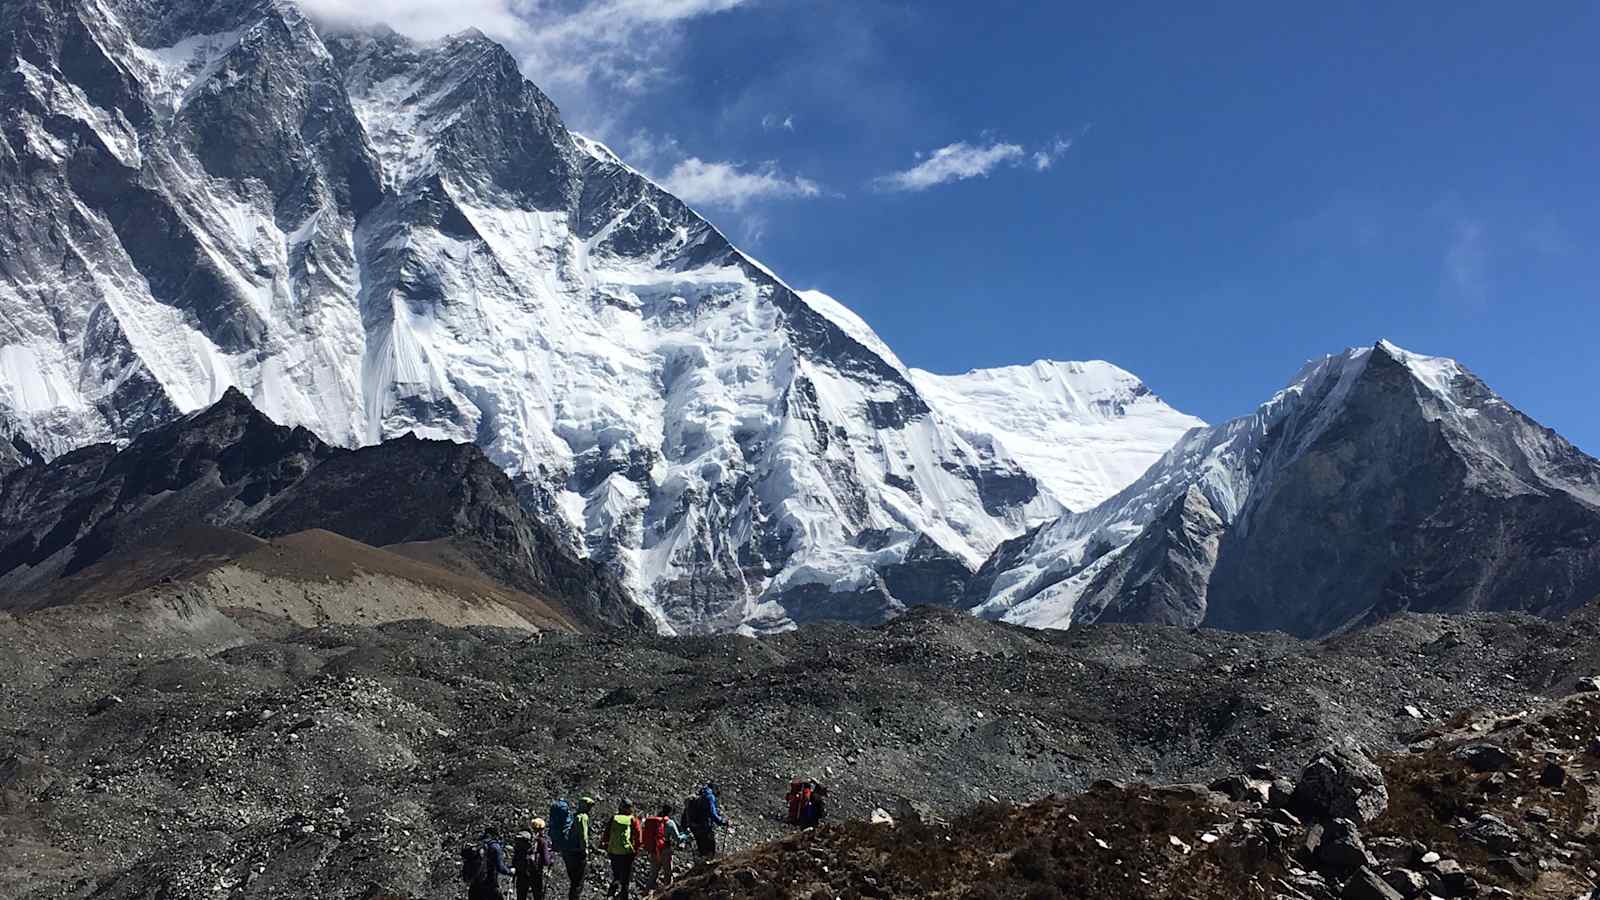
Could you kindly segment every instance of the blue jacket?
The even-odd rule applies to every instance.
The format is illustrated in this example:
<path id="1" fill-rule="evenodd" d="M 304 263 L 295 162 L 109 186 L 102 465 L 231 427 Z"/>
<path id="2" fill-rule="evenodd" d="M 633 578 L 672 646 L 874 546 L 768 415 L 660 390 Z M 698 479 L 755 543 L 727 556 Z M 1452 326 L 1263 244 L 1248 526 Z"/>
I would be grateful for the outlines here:
<path id="1" fill-rule="evenodd" d="M 515 873 L 506 865 L 504 847 L 500 842 L 491 840 L 484 843 L 485 857 L 485 864 L 488 870 L 496 876 L 511 876 Z"/>
<path id="2" fill-rule="evenodd" d="M 716 795 L 709 785 L 703 787 L 701 793 L 707 802 L 707 806 L 711 822 L 718 825 L 728 825 L 727 820 L 722 816 Z"/>

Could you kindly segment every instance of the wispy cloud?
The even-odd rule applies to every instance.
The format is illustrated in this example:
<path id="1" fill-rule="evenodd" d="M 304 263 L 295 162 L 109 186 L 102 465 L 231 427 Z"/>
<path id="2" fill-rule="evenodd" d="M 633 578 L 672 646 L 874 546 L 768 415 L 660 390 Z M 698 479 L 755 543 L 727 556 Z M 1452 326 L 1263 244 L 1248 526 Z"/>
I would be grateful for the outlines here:
<path id="1" fill-rule="evenodd" d="M 368 0 L 299 0 L 302 10 L 315 20 L 347 27 L 366 27 L 382 24 L 415 38 L 431 39 L 476 27 L 497 40 L 514 41 L 526 35 L 526 24 L 518 15 L 515 0 L 385 0 L 381 4 Z"/>
<path id="2" fill-rule="evenodd" d="M 1035 151 L 1031 158 L 1035 170 L 1041 172 L 1049 170 L 1057 160 L 1071 149 L 1077 139 L 1088 131 L 1087 125 L 1075 136 L 1063 138 L 1057 137 L 1047 145 Z"/>
<path id="3" fill-rule="evenodd" d="M 304 10 L 315 19 L 346 26 L 361 27 L 383 24 L 411 37 L 428 40 L 474 27 L 507 46 L 532 80 L 561 101 L 564 112 L 592 131 L 602 132 L 637 95 L 674 78 L 686 27 L 691 21 L 745 6 L 753 0 L 381 0 L 299 0 Z"/>
<path id="4" fill-rule="evenodd" d="M 795 130 L 795 118 L 793 114 L 789 114 L 781 116 L 775 113 L 768 113 L 762 117 L 761 123 L 763 130 L 783 129 L 791 132 Z"/>
<path id="5" fill-rule="evenodd" d="M 751 167 L 729 162 L 704 161 L 696 156 L 679 161 L 662 180 L 663 187 L 689 203 L 740 210 L 755 201 L 764 199 L 820 196 L 823 190 L 816 182 L 803 176 L 784 174 L 772 161 Z"/>
<path id="6" fill-rule="evenodd" d="M 654 177 L 668 191 L 693 204 L 745 211 L 745 207 L 760 200 L 811 198 L 830 194 L 818 182 L 805 176 L 784 172 L 776 161 L 768 161 L 754 164 L 731 161 L 706 160 L 687 152 L 675 137 L 639 130 L 630 135 L 621 145 L 628 162 Z M 744 218 L 755 221 L 748 212 Z"/>
<path id="7" fill-rule="evenodd" d="M 956 142 L 927 153 L 917 153 L 918 163 L 910 168 L 877 177 L 872 183 L 881 190 L 900 191 L 921 191 L 950 182 L 985 177 L 1001 166 L 1014 167 L 1028 162 L 1037 173 L 1049 170 L 1059 158 L 1071 148 L 1076 138 L 1058 138 L 1030 152 L 1022 145 L 987 137 L 983 143 Z"/>
<path id="8" fill-rule="evenodd" d="M 540 0 L 511 0 L 527 28 L 520 45 L 524 68 L 539 84 L 639 92 L 668 77 L 682 39 L 681 27 L 690 20 L 726 12 L 747 4 L 750 0 L 593 0 L 578 4 Z"/>
<path id="9" fill-rule="evenodd" d="M 1446 296 L 1476 305 L 1487 302 L 1490 292 L 1490 249 L 1483 221 L 1472 218 L 1461 218 L 1454 221 L 1451 237 L 1443 258 L 1442 269 L 1442 281 Z"/>
<path id="10" fill-rule="evenodd" d="M 1026 151 L 1018 144 L 993 141 L 982 146 L 959 142 L 942 147 L 925 155 L 919 154 L 920 162 L 906 170 L 879 176 L 874 183 L 882 189 L 901 191 L 920 191 L 949 182 L 987 176 L 994 169 L 1005 164 L 1014 164 L 1024 158 Z"/>

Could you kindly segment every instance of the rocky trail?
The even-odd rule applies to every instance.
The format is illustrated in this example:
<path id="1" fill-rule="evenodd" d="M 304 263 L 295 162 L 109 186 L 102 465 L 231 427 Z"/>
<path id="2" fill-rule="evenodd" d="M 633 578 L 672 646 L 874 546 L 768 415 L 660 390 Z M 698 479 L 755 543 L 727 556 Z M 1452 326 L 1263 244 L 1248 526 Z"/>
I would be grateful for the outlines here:
<path id="1" fill-rule="evenodd" d="M 1205 784 L 1148 785 L 1101 781 L 1077 796 L 1056 795 L 1025 805 L 986 803 L 947 823 L 923 804 L 902 801 L 894 814 L 879 809 L 871 821 L 813 828 L 696 870 L 678 882 L 668 898 L 1023 898 L 1078 897 L 1312 900 L 1412 900 L 1416 898 L 1526 898 L 1530 900 L 1585 900 L 1594 890 L 1600 833 L 1600 684 L 1589 680 L 1584 692 L 1522 716 L 1463 716 L 1449 727 L 1428 730 L 1406 749 L 1368 758 L 1356 749 L 1334 747 L 1320 754 L 1293 780 L 1264 765 Z"/>

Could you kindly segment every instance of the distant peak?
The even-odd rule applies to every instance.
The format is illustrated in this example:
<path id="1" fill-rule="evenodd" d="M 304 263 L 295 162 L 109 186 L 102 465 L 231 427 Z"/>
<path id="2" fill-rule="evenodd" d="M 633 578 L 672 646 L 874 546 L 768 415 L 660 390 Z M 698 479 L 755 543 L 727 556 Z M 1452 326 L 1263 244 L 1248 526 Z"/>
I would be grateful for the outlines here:
<path id="1" fill-rule="evenodd" d="M 1377 341 L 1373 347 L 1374 352 L 1381 353 L 1399 361 L 1403 361 L 1407 358 L 1415 355 L 1404 349 L 1387 339 L 1381 339 Z"/>
<path id="2" fill-rule="evenodd" d="M 234 418 L 258 419 L 271 423 L 272 420 L 259 410 L 250 399 L 238 387 L 230 385 L 219 398 L 208 406 L 195 410 L 183 420 L 194 423 L 204 423 Z"/>
<path id="3" fill-rule="evenodd" d="M 1063 360 L 1039 359 L 1029 363 L 973 368 L 959 374 L 943 375 L 938 377 L 968 379 L 972 378 L 999 379 L 1029 377 L 1040 380 L 1060 378 L 1077 381 L 1088 375 L 1093 381 L 1132 384 L 1143 384 L 1139 377 L 1115 364 L 1102 360 Z"/>
<path id="4" fill-rule="evenodd" d="M 217 407 L 248 407 L 254 410 L 254 406 L 250 400 L 237 386 L 229 385 L 221 396 L 212 406 Z"/>

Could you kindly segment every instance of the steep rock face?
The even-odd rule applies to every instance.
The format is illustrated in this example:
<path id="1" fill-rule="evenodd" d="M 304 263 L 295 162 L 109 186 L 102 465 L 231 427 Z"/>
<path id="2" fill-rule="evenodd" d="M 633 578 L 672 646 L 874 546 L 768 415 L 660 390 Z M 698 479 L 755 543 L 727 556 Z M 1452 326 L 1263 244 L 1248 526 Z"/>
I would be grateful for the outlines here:
<path id="1" fill-rule="evenodd" d="M 555 600 L 590 627 L 643 627 L 648 619 L 617 582 L 596 564 L 575 558 L 518 504 L 512 482 L 474 446 L 408 437 L 352 451 L 327 446 L 307 430 L 276 425 L 257 412 L 239 392 L 231 390 L 214 406 L 139 435 L 123 451 L 102 443 L 10 473 L 0 484 L 0 608 L 19 609 L 50 601 L 44 589 L 58 579 L 78 573 L 112 553 L 155 544 L 197 524 L 226 526 L 270 538 L 320 528 L 375 546 L 443 540 L 500 583 Z"/>
<path id="2" fill-rule="evenodd" d="M 1145 528 L 1111 565 L 1101 569 L 1084 593 L 1093 600 L 1084 612 L 1094 620 L 1108 622 L 1138 622 L 1193 627 L 1202 621 L 1206 612 L 1210 578 L 1225 530 L 1224 524 L 1202 492 L 1192 485 L 1158 518 Z"/>
<path id="3" fill-rule="evenodd" d="M 1600 595 L 1600 464 L 1514 409 L 1453 360 L 1419 356 L 1384 343 L 1312 363 L 1292 384 L 1251 416 L 1190 434 L 1132 486 L 1093 509 L 1061 518 L 1001 547 L 969 584 L 968 600 L 986 614 L 1024 623 L 1061 626 L 1105 617 L 1320 635 L 1398 611 L 1520 610 L 1560 614 Z"/>
<path id="4" fill-rule="evenodd" d="M 357 447 L 402 434 L 474 443 L 513 478 L 522 503 L 574 552 L 606 566 L 667 630 L 775 629 L 822 616 L 873 619 L 935 595 L 978 566 L 999 543 L 1063 511 L 1063 475 L 1081 464 L 1101 494 L 1134 477 L 1163 431 L 1138 427 L 1141 444 L 1123 461 L 1096 463 L 1094 450 L 1031 472 L 1050 423 L 990 425 L 967 403 L 937 404 L 865 324 L 821 295 L 800 295 L 732 246 L 708 222 L 594 142 L 568 132 L 552 102 L 521 76 L 510 53 L 474 31 L 424 45 L 391 34 L 323 34 L 285 0 L 0 0 L 0 303 L 8 317 L 0 343 L 0 438 L 48 460 L 97 442 L 122 442 L 215 401 L 233 386 L 275 421 L 306 428 L 334 446 Z M 0 469 L 26 461 L 0 449 Z"/>
<path id="5" fill-rule="evenodd" d="M 1211 582 L 1213 597 L 1205 622 L 1226 628 L 1268 628 L 1322 634 L 1372 616 L 1404 611 L 1522 610 L 1547 615 L 1563 613 L 1600 595 L 1600 464 L 1512 409 L 1469 373 L 1444 361 L 1423 361 L 1381 347 L 1373 354 L 1335 421 L 1267 483 L 1252 492 L 1251 502 L 1224 539 Z M 1442 380 L 1429 385 L 1430 366 Z"/>

